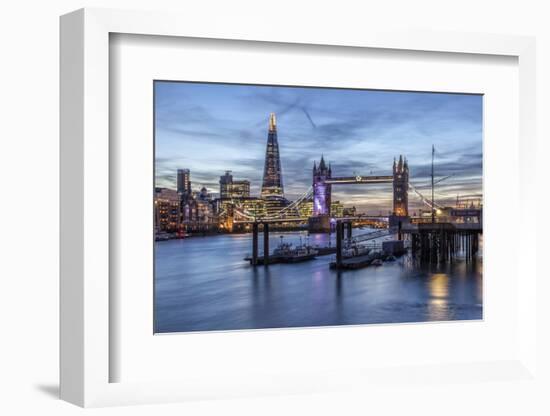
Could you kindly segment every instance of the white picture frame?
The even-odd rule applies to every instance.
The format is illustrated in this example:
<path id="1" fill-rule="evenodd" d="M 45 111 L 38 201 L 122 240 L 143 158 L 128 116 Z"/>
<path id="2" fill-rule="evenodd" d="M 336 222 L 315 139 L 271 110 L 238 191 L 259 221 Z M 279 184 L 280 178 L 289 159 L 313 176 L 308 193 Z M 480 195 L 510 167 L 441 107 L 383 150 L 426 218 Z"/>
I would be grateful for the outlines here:
<path id="1" fill-rule="evenodd" d="M 177 14 L 91 9 L 83 9 L 61 17 L 61 360 L 61 398 L 81 406 L 97 406 L 190 400 L 197 398 L 234 397 L 267 394 L 333 391 L 342 388 L 341 380 L 349 377 L 357 386 L 389 383 L 408 374 L 419 380 L 427 380 L 442 372 L 450 378 L 480 382 L 473 374 L 479 369 L 498 378 L 523 380 L 536 375 L 536 312 L 535 293 L 537 273 L 528 243 L 535 240 L 535 216 L 520 214 L 519 221 L 523 231 L 519 245 L 519 260 L 527 270 L 518 289 L 518 355 L 496 362 L 442 363 L 438 366 L 421 364 L 403 372 L 390 368 L 371 369 L 367 374 L 344 368 L 322 378 L 315 373 L 298 376 L 287 371 L 264 380 L 238 380 L 234 374 L 221 374 L 215 379 L 195 376 L 183 381 L 111 382 L 110 365 L 117 359 L 110 347 L 110 311 L 113 307 L 109 277 L 112 265 L 109 249 L 110 190 L 109 125 L 109 36 L 114 33 L 195 38 L 274 42 L 285 44 L 328 45 L 339 47 L 374 48 L 460 54 L 504 55 L 517 58 L 519 69 L 519 120 L 520 212 L 526 213 L 533 201 L 535 184 L 529 181 L 535 171 L 535 43 L 533 38 L 502 35 L 354 30 L 333 32 L 313 27 L 306 32 L 292 25 L 284 31 L 266 21 L 260 26 L 241 27 L 237 34 L 229 22 L 221 20 L 207 28 L 202 22 Z"/>

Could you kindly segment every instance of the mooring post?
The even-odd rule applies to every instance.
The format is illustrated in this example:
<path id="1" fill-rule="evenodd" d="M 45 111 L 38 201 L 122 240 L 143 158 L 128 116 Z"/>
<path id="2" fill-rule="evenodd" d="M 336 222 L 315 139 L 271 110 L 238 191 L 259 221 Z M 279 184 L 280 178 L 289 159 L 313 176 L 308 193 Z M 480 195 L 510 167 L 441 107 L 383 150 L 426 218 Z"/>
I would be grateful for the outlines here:
<path id="1" fill-rule="evenodd" d="M 398 240 L 402 240 L 402 221 L 399 221 L 398 224 Z"/>
<path id="2" fill-rule="evenodd" d="M 254 222 L 252 226 L 253 233 L 252 244 L 252 265 L 255 266 L 257 265 L 258 257 L 258 223 Z"/>
<path id="3" fill-rule="evenodd" d="M 343 227 L 343 223 L 339 220 L 336 224 L 336 263 L 338 268 L 341 266 L 342 262 L 342 241 Z"/>
<path id="4" fill-rule="evenodd" d="M 345 225 L 347 225 L 347 239 L 350 240 L 351 240 L 352 236 L 352 222 L 349 222 Z"/>
<path id="5" fill-rule="evenodd" d="M 269 224 L 267 223 L 263 223 L 263 229 L 264 245 L 263 243 L 264 249 L 264 266 L 267 266 L 269 263 Z"/>

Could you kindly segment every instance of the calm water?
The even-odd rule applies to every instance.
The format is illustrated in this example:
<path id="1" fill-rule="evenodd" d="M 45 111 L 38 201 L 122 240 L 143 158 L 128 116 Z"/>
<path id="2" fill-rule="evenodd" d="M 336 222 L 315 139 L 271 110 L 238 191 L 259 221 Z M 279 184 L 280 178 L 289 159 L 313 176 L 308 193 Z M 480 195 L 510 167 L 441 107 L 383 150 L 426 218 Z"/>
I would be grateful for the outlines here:
<path id="1" fill-rule="evenodd" d="M 329 263 L 334 256 L 322 256 L 312 261 L 295 264 L 274 264 L 265 269 L 262 265 L 254 268 L 242 259 L 251 251 L 251 234 L 243 235 L 222 235 L 156 242 L 155 308 L 156 332 L 172 332 L 359 324 L 482 319 L 482 260 L 472 263 L 458 262 L 450 266 L 420 269 L 414 266 L 407 256 L 397 262 L 353 271 L 329 271 Z M 305 241 L 306 233 L 273 233 L 270 243 L 271 250 L 278 244 L 280 235 L 284 235 L 284 242 L 298 242 L 301 236 Z M 310 244 L 327 245 L 328 235 L 317 234 L 310 237 Z M 263 239 L 260 234 L 260 252 Z"/>

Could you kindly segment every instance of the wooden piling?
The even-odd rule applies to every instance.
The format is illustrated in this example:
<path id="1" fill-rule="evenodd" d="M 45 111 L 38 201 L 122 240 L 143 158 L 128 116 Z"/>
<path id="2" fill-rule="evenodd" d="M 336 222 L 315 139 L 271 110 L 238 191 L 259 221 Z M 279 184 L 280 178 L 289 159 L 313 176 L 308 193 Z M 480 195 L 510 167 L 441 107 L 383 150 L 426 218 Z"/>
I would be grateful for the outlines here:
<path id="1" fill-rule="evenodd" d="M 341 267 L 342 261 L 342 250 L 343 224 L 340 220 L 336 224 L 336 264 L 338 268 Z"/>
<path id="2" fill-rule="evenodd" d="M 264 223 L 263 226 L 263 232 L 264 242 L 263 246 L 264 250 L 264 266 L 268 266 L 269 262 L 269 223 Z"/>
<path id="3" fill-rule="evenodd" d="M 256 266 L 258 262 L 258 229 L 259 227 L 257 222 L 254 222 L 252 226 L 253 233 L 252 244 L 252 266 Z"/>

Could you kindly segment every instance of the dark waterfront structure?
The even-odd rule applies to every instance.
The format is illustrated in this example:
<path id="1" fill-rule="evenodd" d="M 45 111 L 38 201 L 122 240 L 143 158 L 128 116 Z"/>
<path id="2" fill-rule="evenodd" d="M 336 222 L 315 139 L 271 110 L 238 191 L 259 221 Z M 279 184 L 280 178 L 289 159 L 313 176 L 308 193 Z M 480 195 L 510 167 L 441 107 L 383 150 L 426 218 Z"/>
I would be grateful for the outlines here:
<path id="1" fill-rule="evenodd" d="M 404 233 L 410 234 L 411 244 L 411 252 L 414 258 L 419 258 L 422 263 L 443 263 L 455 261 L 459 256 L 463 256 L 466 261 L 471 261 L 475 260 L 479 250 L 479 239 L 482 232 L 482 227 L 481 223 L 464 223 L 460 224 L 446 223 L 421 223 L 414 226 L 408 226 L 403 229 Z"/>
<path id="2" fill-rule="evenodd" d="M 282 173 L 279 149 L 277 134 L 276 121 L 275 114 L 271 112 L 269 120 L 268 138 L 267 143 L 262 187 L 261 192 L 261 198 L 283 198 L 284 196 Z"/>

